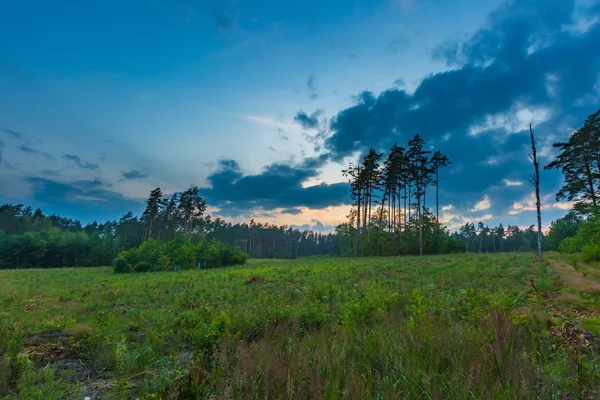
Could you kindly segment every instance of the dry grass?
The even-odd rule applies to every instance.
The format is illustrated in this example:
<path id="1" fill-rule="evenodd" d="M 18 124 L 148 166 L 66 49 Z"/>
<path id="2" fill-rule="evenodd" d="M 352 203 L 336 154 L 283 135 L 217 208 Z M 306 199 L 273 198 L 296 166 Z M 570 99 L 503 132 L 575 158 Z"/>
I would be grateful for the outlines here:
<path id="1" fill-rule="evenodd" d="M 576 270 L 572 266 L 558 262 L 553 262 L 549 265 L 558 272 L 562 281 L 568 286 L 586 293 L 600 293 L 600 282 L 599 282 L 588 275 Z"/>
<path id="2" fill-rule="evenodd" d="M 91 333 L 91 329 L 88 323 L 80 323 L 76 325 L 65 330 L 65 333 L 71 336 L 81 336 L 88 335 Z"/>

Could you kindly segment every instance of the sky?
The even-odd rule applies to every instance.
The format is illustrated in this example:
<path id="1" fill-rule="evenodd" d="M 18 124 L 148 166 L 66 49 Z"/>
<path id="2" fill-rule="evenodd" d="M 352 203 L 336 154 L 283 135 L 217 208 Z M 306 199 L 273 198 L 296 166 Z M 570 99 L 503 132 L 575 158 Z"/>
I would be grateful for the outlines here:
<path id="1" fill-rule="evenodd" d="M 235 221 L 256 220 L 330 232 L 349 212 L 349 185 L 340 171 L 372 147 L 382 151 L 419 133 L 433 150 L 440 149 L 453 163 L 440 173 L 441 221 L 453 230 L 470 221 L 527 227 L 535 222 L 533 189 L 527 178 L 531 175 L 529 125 L 533 125 L 543 165 L 553 158 L 552 142 L 563 140 L 583 123 L 586 116 L 600 108 L 600 1 L 587 0 L 446 1 L 442 0 L 345 0 L 289 2 L 270 0 L 142 0 L 92 2 L 87 1 L 0 1 L 0 203 L 21 203 L 86 222 L 118 218 L 129 210 L 140 214 L 149 191 L 159 186 L 167 194 L 198 185 L 212 215 Z M 562 179 L 558 171 L 542 171 L 541 182 L 544 227 L 567 212 L 570 204 L 554 201 Z"/>

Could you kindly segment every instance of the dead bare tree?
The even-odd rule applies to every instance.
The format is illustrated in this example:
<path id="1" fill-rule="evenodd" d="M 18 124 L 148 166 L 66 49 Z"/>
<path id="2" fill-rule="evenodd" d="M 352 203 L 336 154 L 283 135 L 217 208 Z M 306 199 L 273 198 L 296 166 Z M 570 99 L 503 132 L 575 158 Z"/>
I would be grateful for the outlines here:
<path id="1" fill-rule="evenodd" d="M 534 136 L 534 132 L 530 124 L 529 128 L 531 137 L 532 149 L 532 155 L 529 156 L 534 166 L 535 173 L 530 177 L 530 182 L 534 185 L 535 189 L 536 199 L 537 221 L 538 228 L 537 239 L 537 260 L 541 262 L 542 252 L 542 237 L 541 214 L 540 186 L 539 161 L 537 154 Z"/>

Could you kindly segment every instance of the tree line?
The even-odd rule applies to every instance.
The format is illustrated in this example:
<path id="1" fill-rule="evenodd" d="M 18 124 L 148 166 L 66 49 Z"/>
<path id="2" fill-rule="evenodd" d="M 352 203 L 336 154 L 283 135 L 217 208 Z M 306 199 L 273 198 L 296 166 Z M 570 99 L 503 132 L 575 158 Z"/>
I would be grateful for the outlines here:
<path id="1" fill-rule="evenodd" d="M 147 199 L 144 211 L 139 217 L 128 211 L 120 219 L 100 223 L 96 221 L 83 225 L 80 221 L 55 215 L 45 215 L 42 210 L 18 204 L 7 204 L 0 206 L 0 268 L 45 268 L 111 265 L 120 252 L 136 248 L 151 239 L 161 242 L 171 241 L 180 236 L 193 243 L 204 241 L 217 241 L 235 246 L 253 258 L 293 258 L 316 255 L 339 254 L 337 238 L 333 233 L 324 234 L 254 221 L 233 224 L 206 214 L 206 201 L 200 196 L 197 186 L 165 198 L 159 188 L 152 191 Z"/>
<path id="2" fill-rule="evenodd" d="M 462 243 L 467 251 L 476 253 L 503 252 L 511 252 L 532 251 L 537 249 L 538 235 L 535 225 L 531 225 L 525 229 L 520 228 L 516 225 L 509 225 L 505 228 L 502 223 L 495 227 L 491 227 L 481 222 L 476 223 L 472 222 L 467 222 L 456 232 L 452 234 L 454 238 Z M 543 248 L 549 250 L 554 250 L 548 245 Z"/>

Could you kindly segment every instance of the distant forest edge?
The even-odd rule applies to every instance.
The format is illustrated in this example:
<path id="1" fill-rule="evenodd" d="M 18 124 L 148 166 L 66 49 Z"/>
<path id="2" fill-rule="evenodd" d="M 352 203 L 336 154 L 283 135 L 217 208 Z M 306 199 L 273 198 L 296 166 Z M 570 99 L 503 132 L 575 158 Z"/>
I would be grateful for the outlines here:
<path id="1" fill-rule="evenodd" d="M 79 221 L 54 215 L 47 216 L 40 209 L 10 204 L 0 206 L 0 268 L 35 268 L 112 265 L 120 252 L 130 251 L 130 264 L 141 261 L 139 249 L 156 248 L 160 257 L 173 242 L 196 249 L 201 255 L 186 258 L 189 265 L 198 261 L 207 262 L 209 253 L 221 252 L 224 257 L 212 259 L 215 266 L 241 262 L 246 259 L 216 242 L 232 246 L 254 258 L 275 258 L 286 259 L 318 255 L 374 256 L 476 252 L 530 251 L 535 249 L 537 239 L 534 224 L 525 230 L 512 225 L 491 227 L 481 223 L 467 223 L 456 232 L 451 233 L 439 221 L 437 189 L 442 182 L 443 170 L 451 161 L 439 150 L 431 153 L 420 135 L 416 135 L 409 141 L 406 149 L 394 144 L 387 157 L 371 148 L 359 164 L 351 164 L 342 172 L 350 179 L 352 198 L 348 222 L 340 224 L 334 232 L 326 234 L 255 222 L 233 224 L 206 214 L 206 204 L 196 186 L 166 198 L 159 187 L 150 192 L 144 213 L 138 217 L 129 212 L 116 221 L 83 225 Z M 553 221 L 543 241 L 544 250 L 559 250 L 566 253 L 582 252 L 587 260 L 600 260 L 600 109 L 587 118 L 582 126 L 565 141 L 553 144 L 559 154 L 544 168 L 560 170 L 564 176 L 564 183 L 555 200 L 572 202 L 574 208 L 564 217 Z M 428 187 L 436 187 L 435 200 L 427 199 Z M 170 266 L 177 260 L 163 258 L 163 267 Z M 426 206 L 427 202 L 435 204 L 435 214 Z M 180 252 L 172 258 L 185 259 Z"/>

